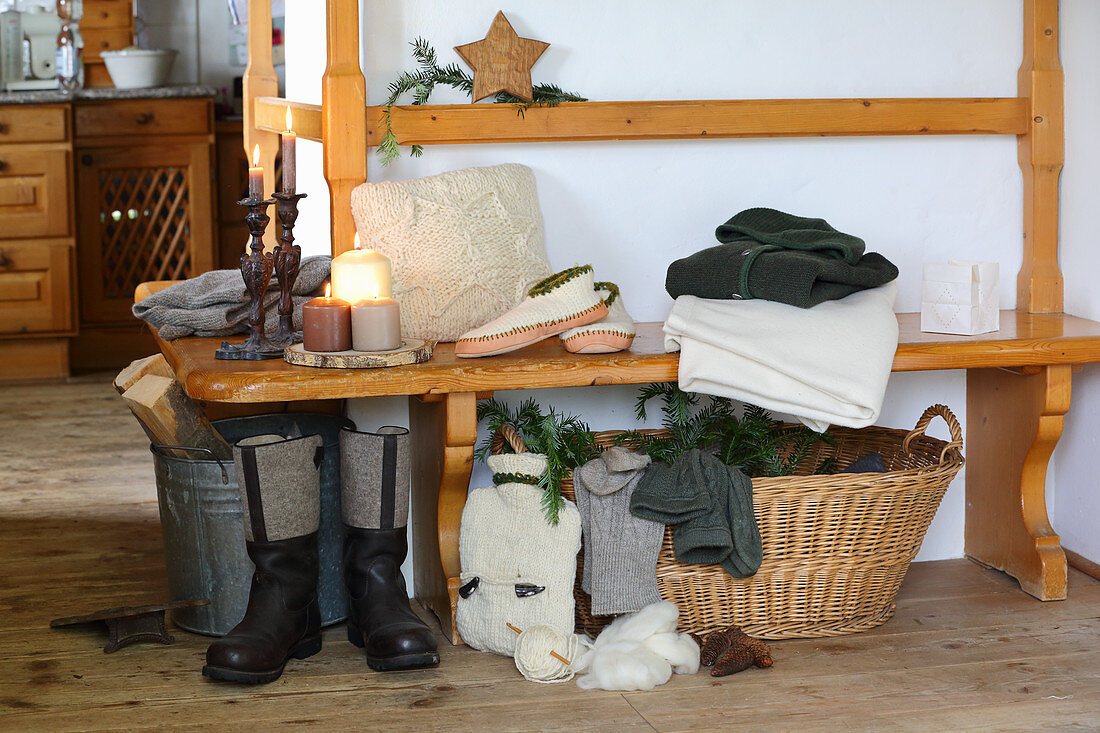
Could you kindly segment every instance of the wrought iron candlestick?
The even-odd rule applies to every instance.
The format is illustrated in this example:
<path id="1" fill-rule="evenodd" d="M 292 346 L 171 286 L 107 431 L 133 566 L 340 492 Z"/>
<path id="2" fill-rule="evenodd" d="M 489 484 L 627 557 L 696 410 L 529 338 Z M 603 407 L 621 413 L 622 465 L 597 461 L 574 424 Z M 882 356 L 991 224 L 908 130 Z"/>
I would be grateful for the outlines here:
<path id="1" fill-rule="evenodd" d="M 272 199 L 250 197 L 237 202 L 250 210 L 245 219 L 251 235 L 250 254 L 241 255 L 240 267 L 246 290 L 250 298 L 250 305 L 248 322 L 249 336 L 243 344 L 235 345 L 224 341 L 214 355 L 219 359 L 242 359 L 257 360 L 281 358 L 283 354 L 283 347 L 269 341 L 265 335 L 265 307 L 263 299 L 273 273 L 274 259 L 272 254 L 264 252 L 263 235 L 270 219 L 266 212 L 267 207 L 275 203 Z"/>
<path id="2" fill-rule="evenodd" d="M 294 243 L 293 231 L 298 214 L 298 202 L 307 194 L 284 192 L 274 192 L 273 197 L 277 202 L 277 214 L 282 227 L 278 245 L 274 251 L 274 271 L 280 284 L 279 323 L 278 329 L 271 339 L 273 343 L 286 347 L 302 341 L 302 332 L 294 330 L 292 291 L 298 274 L 301 257 L 301 247 Z"/>

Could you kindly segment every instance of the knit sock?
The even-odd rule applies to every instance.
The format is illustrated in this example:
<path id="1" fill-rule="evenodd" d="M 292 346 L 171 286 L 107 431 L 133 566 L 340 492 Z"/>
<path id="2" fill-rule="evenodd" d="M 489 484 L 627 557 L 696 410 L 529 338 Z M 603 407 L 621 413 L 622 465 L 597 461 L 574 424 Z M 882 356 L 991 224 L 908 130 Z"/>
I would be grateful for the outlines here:
<path id="1" fill-rule="evenodd" d="M 510 352 L 576 327 L 597 321 L 608 313 L 607 307 L 594 287 L 592 265 L 585 265 L 568 269 L 551 276 L 533 286 L 523 301 L 503 315 L 478 328 L 466 332 L 455 342 L 455 355 L 466 358 L 495 355 Z"/>
<path id="2" fill-rule="evenodd" d="M 655 569 L 665 525 L 630 515 L 630 499 L 650 460 L 648 456 L 636 453 L 623 447 L 611 447 L 598 458 L 574 470 L 574 486 L 582 521 L 584 556 L 582 587 L 592 598 L 592 615 L 610 615 L 635 611 L 660 600 Z"/>
<path id="3" fill-rule="evenodd" d="M 601 319 L 590 324 L 571 329 L 562 333 L 560 337 L 567 351 L 574 353 L 609 353 L 629 348 L 635 336 L 635 323 L 625 308 L 618 285 L 608 282 L 596 282 L 595 286 L 608 308 L 608 314 Z"/>

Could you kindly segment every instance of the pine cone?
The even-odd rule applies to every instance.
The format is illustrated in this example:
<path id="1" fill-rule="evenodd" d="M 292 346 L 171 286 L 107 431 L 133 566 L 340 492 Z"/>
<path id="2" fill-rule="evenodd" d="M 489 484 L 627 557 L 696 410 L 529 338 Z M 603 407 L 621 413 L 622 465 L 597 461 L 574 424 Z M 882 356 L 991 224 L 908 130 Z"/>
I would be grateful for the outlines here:
<path id="1" fill-rule="evenodd" d="M 708 634 L 701 648 L 700 662 L 702 666 L 711 666 L 717 663 L 729 649 L 733 642 L 733 638 L 729 630 L 736 627 L 730 627 L 730 629 L 722 630 L 717 630 Z"/>
<path id="2" fill-rule="evenodd" d="M 769 646 L 762 640 L 745 636 L 741 643 L 752 653 L 755 666 L 762 668 L 772 667 L 773 663 Z"/>
<path id="3" fill-rule="evenodd" d="M 715 663 L 710 675 L 716 677 L 725 676 L 742 671 L 753 665 L 754 659 L 752 651 L 746 646 L 742 644 L 735 644 Z"/>

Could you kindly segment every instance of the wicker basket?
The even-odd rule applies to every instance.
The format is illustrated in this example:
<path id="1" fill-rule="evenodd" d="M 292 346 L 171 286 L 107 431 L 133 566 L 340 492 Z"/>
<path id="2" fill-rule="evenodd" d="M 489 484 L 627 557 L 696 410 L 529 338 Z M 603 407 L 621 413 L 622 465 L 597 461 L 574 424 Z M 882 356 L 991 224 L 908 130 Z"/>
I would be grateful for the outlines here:
<path id="1" fill-rule="evenodd" d="M 887 473 L 843 474 L 753 479 L 754 506 L 763 541 L 764 559 L 758 573 L 747 579 L 735 579 L 716 565 L 683 565 L 673 558 L 671 531 L 667 528 L 656 567 L 660 595 L 680 607 L 680 630 L 704 633 L 736 623 L 751 635 L 771 639 L 836 636 L 871 629 L 892 617 L 896 593 L 948 486 L 963 464 L 961 426 L 947 407 L 936 404 L 925 411 L 912 432 L 876 427 L 860 429 L 832 428 L 836 445 L 820 444 L 803 465 L 813 467 L 832 454 L 842 466 L 874 450 L 884 455 Z M 576 593 L 577 628 L 593 636 L 612 618 L 591 616 L 589 596 L 579 589 L 583 553 L 579 554 Z M 941 416 L 950 428 L 951 443 L 923 435 L 933 417 Z M 597 433 L 600 445 L 611 446 L 620 431 Z M 572 480 L 567 478 L 561 486 L 563 496 L 574 499 Z"/>

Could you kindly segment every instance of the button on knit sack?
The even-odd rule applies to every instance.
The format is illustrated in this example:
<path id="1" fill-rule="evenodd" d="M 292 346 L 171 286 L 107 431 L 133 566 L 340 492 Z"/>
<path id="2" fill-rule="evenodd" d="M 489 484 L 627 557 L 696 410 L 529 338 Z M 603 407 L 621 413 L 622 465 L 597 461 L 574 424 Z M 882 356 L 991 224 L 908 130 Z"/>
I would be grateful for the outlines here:
<path id="1" fill-rule="evenodd" d="M 545 623 L 566 638 L 574 631 L 574 587 L 577 554 L 581 544 L 580 516 L 574 503 L 567 501 L 560 511 L 558 525 L 550 525 L 542 509 L 543 491 L 535 485 L 548 468 L 545 455 L 525 453 L 489 456 L 488 465 L 501 482 L 495 487 L 474 489 L 470 493 L 462 515 L 459 544 L 462 582 L 456 612 L 456 626 L 464 642 L 476 649 L 513 657 L 518 637 L 509 624 L 522 631 Z"/>
<path id="2" fill-rule="evenodd" d="M 531 285 L 551 273 L 545 249 L 542 217 L 538 204 L 534 174 L 527 166 L 509 164 L 453 171 L 434 176 L 399 182 L 362 183 L 352 191 L 351 204 L 357 230 L 365 247 L 371 247 L 392 259 L 393 296 L 400 303 L 402 332 L 405 336 L 454 342 L 461 334 L 496 318 L 520 302 Z"/>

